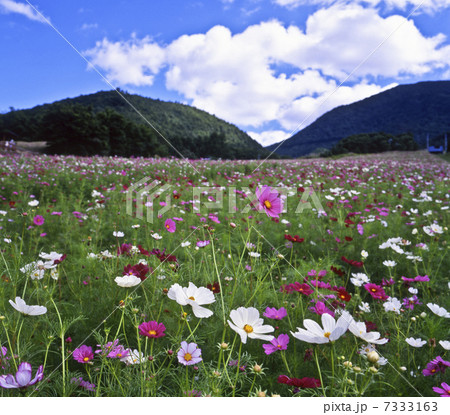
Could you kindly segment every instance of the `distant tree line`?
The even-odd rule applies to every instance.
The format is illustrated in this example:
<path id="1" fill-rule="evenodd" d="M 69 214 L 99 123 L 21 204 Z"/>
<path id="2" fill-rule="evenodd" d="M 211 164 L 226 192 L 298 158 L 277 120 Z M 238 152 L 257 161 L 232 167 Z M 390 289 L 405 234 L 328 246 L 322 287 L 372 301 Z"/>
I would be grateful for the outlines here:
<path id="1" fill-rule="evenodd" d="M 22 111 L 11 111 L 8 116 L 0 118 L 0 131 L 14 131 L 18 136 L 27 141 L 46 141 L 49 147 L 44 151 L 48 154 L 66 154 L 86 156 L 93 155 L 99 155 L 108 156 L 115 155 L 127 157 L 132 156 L 139 156 L 150 157 L 155 155 L 180 157 L 180 153 L 185 157 L 192 158 L 211 157 L 216 158 L 243 159 L 256 158 L 254 149 L 234 143 L 227 142 L 225 132 L 220 129 L 199 137 L 186 136 L 181 132 L 174 136 L 163 137 L 148 125 L 131 120 L 111 108 L 106 108 L 100 111 L 96 111 L 89 105 L 69 104 L 51 106 L 42 114 L 34 118 Z"/>
<path id="2" fill-rule="evenodd" d="M 338 155 L 348 153 L 356 153 L 360 154 L 373 153 L 379 153 L 389 151 L 414 151 L 420 149 L 416 141 L 414 141 L 413 133 L 405 133 L 397 135 L 388 134 L 383 132 L 375 132 L 373 133 L 367 133 L 351 135 L 341 140 L 330 149 L 324 151 L 321 155 L 326 157 L 327 156 Z"/>

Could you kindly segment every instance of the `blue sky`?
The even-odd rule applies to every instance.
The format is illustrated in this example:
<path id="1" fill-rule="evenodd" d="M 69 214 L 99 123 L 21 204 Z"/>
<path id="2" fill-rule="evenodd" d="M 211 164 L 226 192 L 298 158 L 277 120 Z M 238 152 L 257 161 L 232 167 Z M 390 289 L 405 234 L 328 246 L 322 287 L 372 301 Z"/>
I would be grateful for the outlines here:
<path id="1" fill-rule="evenodd" d="M 282 140 L 336 106 L 354 102 L 397 85 L 428 80 L 450 79 L 450 0 L 347 0 L 162 0 L 96 1 L 42 0 L 0 0 L 0 44 L 2 60 L 0 67 L 0 112 L 6 112 L 11 107 L 21 109 L 65 98 L 111 89 L 109 84 L 148 97 L 186 103 L 202 109 L 238 126 L 264 145 Z M 83 57 L 95 65 L 104 78 L 89 67 Z M 64 36 L 74 49 L 55 30 Z"/>

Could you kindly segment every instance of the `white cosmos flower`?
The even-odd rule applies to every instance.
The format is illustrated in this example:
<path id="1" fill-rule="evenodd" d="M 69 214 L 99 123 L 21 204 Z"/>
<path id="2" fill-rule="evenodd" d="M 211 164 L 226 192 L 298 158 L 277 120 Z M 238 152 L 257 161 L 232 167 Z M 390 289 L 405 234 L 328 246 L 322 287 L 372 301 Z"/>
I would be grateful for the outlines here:
<path id="1" fill-rule="evenodd" d="M 370 307 L 368 303 L 367 302 L 363 302 L 357 307 L 363 312 L 371 313 L 370 312 Z"/>
<path id="2" fill-rule="evenodd" d="M 43 252 L 39 254 L 40 258 L 45 259 L 45 260 L 54 262 L 55 260 L 60 261 L 63 255 L 64 254 L 60 254 L 53 251 L 51 251 L 50 254 L 48 254 Z"/>
<path id="3" fill-rule="evenodd" d="M 364 322 L 357 322 L 353 320 L 348 328 L 355 336 L 360 338 L 369 343 L 382 345 L 388 342 L 388 339 L 384 338 L 380 339 L 380 333 L 375 331 L 371 332 L 367 332 L 366 326 Z"/>
<path id="4" fill-rule="evenodd" d="M 422 338 L 417 338 L 417 339 L 410 337 L 411 338 L 406 338 L 405 341 L 411 346 L 417 348 L 421 348 L 425 343 L 426 345 L 426 341 L 421 339 Z"/>
<path id="5" fill-rule="evenodd" d="M 366 259 L 368 256 L 369 255 L 367 251 L 363 250 L 362 249 L 361 254 L 362 258 Z"/>
<path id="6" fill-rule="evenodd" d="M 387 267 L 393 267 L 397 265 L 398 264 L 394 261 L 388 260 L 384 261 L 383 260 L 383 265 L 385 265 Z"/>
<path id="7" fill-rule="evenodd" d="M 124 237 L 124 233 L 120 231 L 116 232 L 115 230 L 113 233 L 113 237 L 114 236 L 118 238 Z"/>
<path id="8" fill-rule="evenodd" d="M 428 303 L 427 306 L 433 313 L 441 317 L 450 318 L 450 313 L 444 308 L 439 306 L 439 305 L 431 303 Z"/>
<path id="9" fill-rule="evenodd" d="M 440 342 L 439 340 L 439 344 L 446 350 L 450 350 L 450 341 L 446 341 L 442 340 Z"/>
<path id="10" fill-rule="evenodd" d="M 248 254 L 252 257 L 258 258 L 259 256 L 260 258 L 260 254 L 256 252 L 249 252 Z"/>
<path id="11" fill-rule="evenodd" d="M 333 317 L 326 313 L 322 314 L 322 321 L 323 329 L 319 324 L 312 320 L 306 318 L 303 322 L 304 326 L 307 330 L 298 327 L 296 333 L 290 332 L 293 336 L 302 341 L 309 343 L 315 343 L 319 344 L 326 343 L 337 340 L 340 337 L 346 332 L 350 324 L 353 320 L 352 316 L 346 311 L 345 310 L 336 322 Z"/>
<path id="12" fill-rule="evenodd" d="M 9 300 L 9 302 L 13 308 L 22 313 L 28 315 L 35 316 L 44 314 L 47 312 L 47 308 L 43 306 L 36 305 L 30 306 L 26 304 L 24 300 L 19 297 L 15 297 L 15 303 L 11 300 Z"/>
<path id="13" fill-rule="evenodd" d="M 388 311 L 392 311 L 398 313 L 396 314 L 400 314 L 401 304 L 401 302 L 395 297 L 393 298 L 389 296 L 387 301 L 383 303 L 383 307 L 384 307 L 386 312 Z"/>
<path id="14" fill-rule="evenodd" d="M 126 288 L 128 287 L 132 287 L 138 285 L 141 281 L 142 280 L 134 275 L 125 275 L 127 276 L 120 277 L 116 277 L 114 281 L 116 282 L 118 286 Z"/>
<path id="15" fill-rule="evenodd" d="M 121 358 L 120 361 L 124 362 L 127 365 L 131 365 L 145 363 L 146 360 L 142 352 L 141 353 L 136 349 L 134 350 L 128 349 L 128 353 L 129 352 L 126 356 Z"/>
<path id="16" fill-rule="evenodd" d="M 158 233 L 154 233 L 151 235 L 154 239 L 158 240 L 162 239 L 162 235 L 161 237 Z"/>
<path id="17" fill-rule="evenodd" d="M 201 307 L 201 305 L 214 303 L 215 301 L 214 295 L 212 291 L 205 287 L 198 287 L 191 282 L 189 282 L 189 287 L 182 287 L 177 283 L 171 286 L 168 293 L 168 297 L 183 306 L 188 305 L 192 306 L 194 315 L 199 318 L 207 318 L 213 315 L 212 311 L 204 307 Z"/>
<path id="18" fill-rule="evenodd" d="M 230 328 L 240 335 L 242 343 L 246 344 L 247 338 L 269 341 L 273 340 L 274 336 L 265 334 L 275 331 L 273 327 L 269 325 L 264 325 L 264 321 L 260 316 L 259 312 L 256 308 L 252 307 L 247 308 L 243 307 L 239 307 L 239 308 L 230 312 L 230 317 L 233 322 L 228 321 Z"/>
<path id="19" fill-rule="evenodd" d="M 185 242 L 182 242 L 181 245 L 181 247 L 186 247 L 192 244 L 188 241 Z"/>
<path id="20" fill-rule="evenodd" d="M 366 274 L 362 273 L 352 273 L 352 277 L 354 278 L 350 278 L 351 281 L 353 285 L 360 287 L 362 285 L 370 282 L 368 277 Z"/>
<path id="21" fill-rule="evenodd" d="M 32 207 L 35 207 L 39 205 L 39 201 L 37 200 L 33 200 L 29 202 L 28 201 L 28 205 Z"/>
<path id="22" fill-rule="evenodd" d="M 50 274 L 52 279 L 57 280 L 58 280 L 59 276 L 59 272 L 57 268 L 54 268 L 50 270 Z"/>

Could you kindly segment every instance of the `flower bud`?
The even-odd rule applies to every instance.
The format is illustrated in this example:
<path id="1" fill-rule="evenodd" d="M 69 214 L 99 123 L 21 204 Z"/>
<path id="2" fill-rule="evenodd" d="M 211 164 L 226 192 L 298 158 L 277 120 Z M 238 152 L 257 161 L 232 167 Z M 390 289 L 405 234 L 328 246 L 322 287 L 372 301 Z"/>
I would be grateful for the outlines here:
<path id="1" fill-rule="evenodd" d="M 353 369 L 354 371 L 358 373 L 361 372 L 361 368 L 359 366 L 355 366 Z"/>
<path id="2" fill-rule="evenodd" d="M 373 373 L 374 373 L 374 374 L 378 372 L 378 369 L 372 366 L 369 370 Z"/>
<path id="3" fill-rule="evenodd" d="M 375 351 L 370 351 L 372 352 L 367 353 L 367 358 L 369 362 L 374 363 L 378 362 L 379 358 L 380 358 L 379 354 Z"/>
<path id="4" fill-rule="evenodd" d="M 260 365 L 256 364 L 253 367 L 253 371 L 256 373 L 261 373 L 262 369 L 262 367 Z"/>

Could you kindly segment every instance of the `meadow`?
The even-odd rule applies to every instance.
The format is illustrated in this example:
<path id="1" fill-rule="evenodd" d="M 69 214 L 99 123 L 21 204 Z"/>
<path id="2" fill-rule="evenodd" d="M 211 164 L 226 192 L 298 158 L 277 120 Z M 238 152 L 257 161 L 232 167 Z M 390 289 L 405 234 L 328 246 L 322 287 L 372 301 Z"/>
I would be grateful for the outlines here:
<path id="1" fill-rule="evenodd" d="M 229 161 L 28 155 L 12 154 L 0 155 L 0 396 L 221 396 L 297 396 L 364 397 L 449 396 L 448 375 L 450 371 L 448 226 L 450 164 L 421 151 L 323 159 L 268 161 L 260 166 L 257 161 Z"/>

